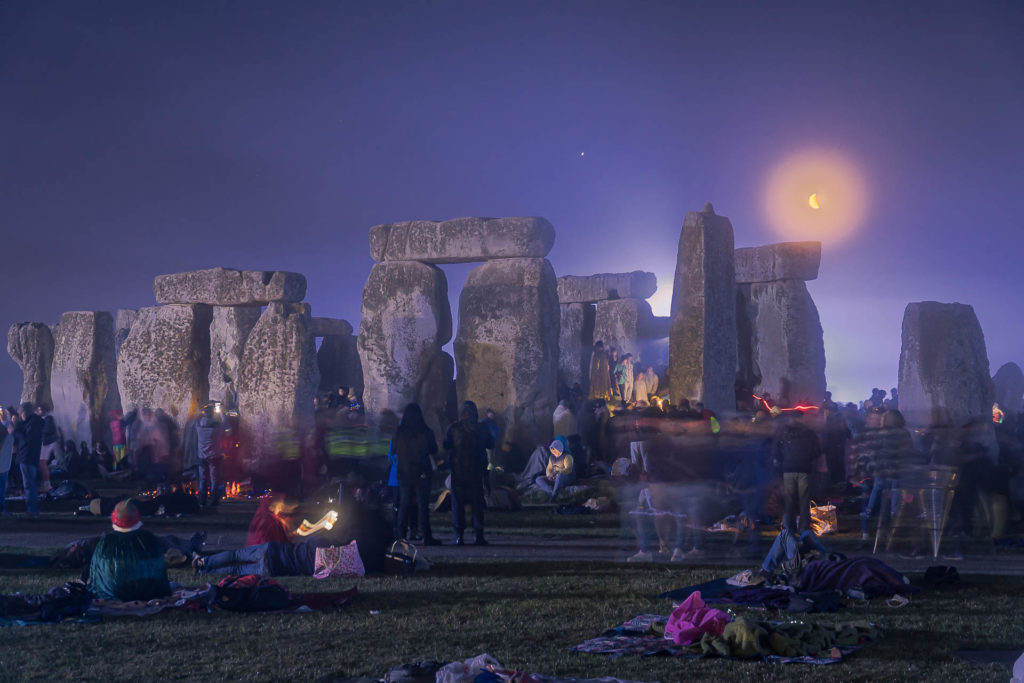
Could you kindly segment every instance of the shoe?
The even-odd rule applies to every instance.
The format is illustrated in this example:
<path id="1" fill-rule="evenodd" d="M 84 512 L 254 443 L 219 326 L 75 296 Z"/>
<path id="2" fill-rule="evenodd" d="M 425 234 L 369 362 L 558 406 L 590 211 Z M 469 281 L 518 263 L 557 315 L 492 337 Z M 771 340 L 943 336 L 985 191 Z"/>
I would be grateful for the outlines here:
<path id="1" fill-rule="evenodd" d="M 682 562 L 685 557 L 684 551 L 680 548 L 675 548 L 672 553 L 670 560 L 672 562 Z"/>
<path id="2" fill-rule="evenodd" d="M 625 562 L 653 562 L 653 553 L 649 551 L 640 551 L 635 554 L 627 558 Z"/>
<path id="3" fill-rule="evenodd" d="M 484 546 L 489 545 L 488 541 L 481 535 L 475 538 L 473 545 L 478 546 Z"/>
<path id="4" fill-rule="evenodd" d="M 866 542 L 870 540 L 870 535 L 866 532 L 862 532 L 860 540 L 862 541 L 860 542 Z"/>
<path id="5" fill-rule="evenodd" d="M 461 535 L 455 537 L 453 541 L 453 545 L 461 546 L 465 545 L 465 541 Z"/>
<path id="6" fill-rule="evenodd" d="M 428 537 L 423 540 L 423 545 L 428 546 L 437 546 L 442 545 L 442 541 L 436 538 L 432 537 Z"/>

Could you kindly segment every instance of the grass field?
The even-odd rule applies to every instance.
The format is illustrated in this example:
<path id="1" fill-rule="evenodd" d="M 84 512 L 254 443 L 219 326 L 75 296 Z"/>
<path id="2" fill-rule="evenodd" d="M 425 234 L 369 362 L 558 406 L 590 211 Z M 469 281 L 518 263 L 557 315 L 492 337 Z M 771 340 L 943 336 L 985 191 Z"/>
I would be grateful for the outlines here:
<path id="1" fill-rule="evenodd" d="M 167 613 L 145 618 L 110 618 L 94 623 L 0 628 L 0 680 L 333 680 L 347 677 L 380 676 L 395 665 L 424 659 L 461 660 L 486 651 L 508 666 L 551 675 L 611 676 L 642 681 L 716 680 L 951 681 L 1008 680 L 1009 670 L 999 665 L 977 666 L 954 659 L 957 649 L 1011 650 L 1024 648 L 1024 578 L 969 577 L 960 590 L 919 595 L 905 608 L 893 609 L 880 600 L 835 614 L 801 617 L 826 622 L 866 618 L 884 629 L 886 638 L 836 665 L 814 667 L 710 659 L 700 660 L 659 657 L 609 659 L 603 656 L 571 653 L 566 649 L 641 612 L 669 613 L 672 604 L 650 598 L 659 592 L 734 573 L 736 569 L 603 563 L 509 562 L 455 560 L 438 563 L 430 573 L 409 577 L 371 577 L 358 580 L 287 578 L 281 581 L 296 591 L 332 591 L 358 585 L 359 599 L 339 611 L 306 614 Z M 0 593 L 41 592 L 72 577 L 68 571 L 0 569 Z M 610 517 L 592 526 L 589 520 L 555 520 L 561 534 L 617 534 Z M 548 534 L 552 530 L 532 516 L 508 520 L 509 531 Z M 188 586 L 197 583 L 189 571 L 172 570 L 171 579 Z"/>

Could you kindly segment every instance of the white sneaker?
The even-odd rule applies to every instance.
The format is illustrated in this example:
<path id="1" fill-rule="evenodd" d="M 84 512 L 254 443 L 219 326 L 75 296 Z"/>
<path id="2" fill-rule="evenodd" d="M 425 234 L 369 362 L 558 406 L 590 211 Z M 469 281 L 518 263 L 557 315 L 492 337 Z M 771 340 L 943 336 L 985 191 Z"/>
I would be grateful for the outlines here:
<path id="1" fill-rule="evenodd" d="M 865 542 L 870 540 L 870 535 L 865 532 L 861 534 L 861 542 Z"/>
<path id="2" fill-rule="evenodd" d="M 670 561 L 673 562 L 681 562 L 685 560 L 686 554 L 681 548 L 675 548 L 671 556 Z"/>
<path id="3" fill-rule="evenodd" d="M 640 551 L 635 554 L 627 558 L 625 562 L 653 562 L 653 553 L 648 551 Z"/>

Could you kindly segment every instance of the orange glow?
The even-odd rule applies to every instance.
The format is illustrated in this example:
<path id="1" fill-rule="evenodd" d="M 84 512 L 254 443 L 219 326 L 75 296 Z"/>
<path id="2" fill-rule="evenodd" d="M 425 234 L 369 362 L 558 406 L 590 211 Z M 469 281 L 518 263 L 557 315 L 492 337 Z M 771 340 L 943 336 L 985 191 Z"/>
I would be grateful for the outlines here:
<path id="1" fill-rule="evenodd" d="M 764 208 L 771 227 L 784 240 L 817 240 L 830 244 L 839 243 L 850 237 L 863 221 L 867 206 L 867 188 L 861 173 L 851 162 L 838 152 L 826 149 L 807 149 L 789 156 L 771 170 L 765 187 Z"/>

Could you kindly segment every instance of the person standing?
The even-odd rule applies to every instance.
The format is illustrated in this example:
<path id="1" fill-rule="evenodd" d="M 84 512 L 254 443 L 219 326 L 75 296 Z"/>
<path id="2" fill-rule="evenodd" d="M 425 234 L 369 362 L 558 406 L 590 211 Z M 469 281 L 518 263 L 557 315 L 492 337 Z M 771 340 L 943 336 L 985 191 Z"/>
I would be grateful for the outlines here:
<path id="1" fill-rule="evenodd" d="M 487 483 L 487 449 L 495 447 L 490 430 L 478 421 L 478 409 L 474 402 L 465 400 L 460 411 L 460 420 L 449 427 L 446 433 L 443 445 L 448 457 L 451 469 L 452 519 L 455 545 L 464 545 L 463 535 L 465 528 L 465 505 L 470 504 L 476 545 L 487 545 L 484 535 L 484 487 Z"/>
<path id="2" fill-rule="evenodd" d="M 15 431 L 21 435 L 15 442 L 16 451 L 14 455 L 14 460 L 19 466 L 22 477 L 25 496 L 27 514 L 31 517 L 39 517 L 39 486 L 38 481 L 40 456 L 42 448 L 42 441 L 43 421 L 34 411 L 34 406 L 26 401 L 21 408 L 21 419 Z"/>
<path id="3" fill-rule="evenodd" d="M 592 355 L 590 371 L 590 385 L 589 398 L 607 401 L 611 396 L 611 383 L 610 379 L 609 356 L 602 341 L 596 341 Z"/>
<path id="4" fill-rule="evenodd" d="M 54 455 L 56 463 L 62 469 L 66 469 L 66 464 L 60 462 L 59 455 L 59 434 L 53 417 L 47 404 L 40 402 L 36 407 L 36 413 L 42 421 L 41 442 L 41 447 L 39 465 L 40 489 L 42 493 L 48 492 L 51 488 L 49 468 L 49 458 Z"/>
<path id="5" fill-rule="evenodd" d="M 438 452 L 436 439 L 432 430 L 426 425 L 420 406 L 416 403 L 411 403 L 406 406 L 400 423 L 391 441 L 390 454 L 395 458 L 399 501 L 398 519 L 396 527 L 398 537 L 404 537 L 410 526 L 413 499 L 415 499 L 417 515 L 424 545 L 440 545 L 440 541 L 433 537 L 429 517 L 429 507 L 433 470 L 432 456 Z"/>
<path id="6" fill-rule="evenodd" d="M 123 469 L 126 464 L 125 460 L 127 452 L 126 443 L 126 430 L 121 409 L 115 409 L 111 411 L 109 425 L 113 443 L 114 469 Z"/>
<path id="7" fill-rule="evenodd" d="M 198 489 L 200 508 L 204 511 L 207 507 L 208 494 L 212 501 L 209 506 L 216 510 L 219 500 L 217 489 L 220 466 L 223 457 L 222 446 L 224 431 L 224 424 L 217 414 L 215 406 L 208 405 L 203 408 L 203 413 L 195 428 L 196 432 L 198 448 Z"/>
<path id="8" fill-rule="evenodd" d="M 781 464 L 783 475 L 784 520 L 783 527 L 793 532 L 798 530 L 801 534 L 810 529 L 809 496 L 809 480 L 812 467 L 822 454 L 818 435 L 804 423 L 804 414 L 800 411 L 792 411 L 779 431 L 775 445 L 777 461 Z M 799 514 L 799 528 L 795 519 Z"/>

